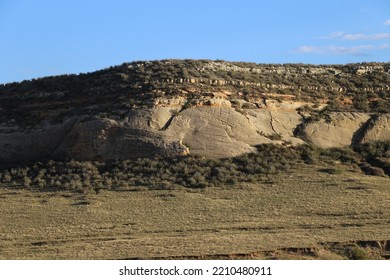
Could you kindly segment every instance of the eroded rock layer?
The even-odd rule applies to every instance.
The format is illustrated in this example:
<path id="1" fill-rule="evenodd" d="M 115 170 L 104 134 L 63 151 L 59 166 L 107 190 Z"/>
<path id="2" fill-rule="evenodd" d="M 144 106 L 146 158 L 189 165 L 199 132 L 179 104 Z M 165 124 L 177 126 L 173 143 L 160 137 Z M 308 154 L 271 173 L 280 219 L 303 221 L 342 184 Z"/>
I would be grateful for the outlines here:
<path id="1" fill-rule="evenodd" d="M 180 61 L 139 62 L 120 66 L 88 74 L 45 78 L 0 86 L 0 163 L 31 161 L 50 159 L 111 160 L 141 157 L 168 156 L 195 154 L 211 158 L 230 157 L 254 151 L 256 145 L 266 143 L 285 145 L 298 145 L 309 143 L 322 148 L 341 147 L 374 141 L 390 140 L 389 88 L 389 65 L 314 66 L 290 65 L 279 66 L 221 62 L 185 60 Z"/>
<path id="2" fill-rule="evenodd" d="M 19 127 L 0 127 L 0 162 L 15 162 L 39 160 L 47 158 L 87 160 L 109 160 L 156 156 L 173 156 L 189 154 L 195 154 L 213 158 L 229 157 L 255 151 L 254 145 L 266 143 L 297 145 L 307 142 L 323 148 L 349 146 L 353 144 L 379 140 L 390 140 L 390 115 L 372 116 L 366 113 L 331 113 L 328 118 L 304 124 L 304 120 L 297 110 L 291 108 L 291 102 L 283 102 L 254 109 L 235 108 L 222 103 L 214 106 L 206 105 L 183 108 L 176 106 L 160 106 L 144 109 L 131 109 L 120 119 L 79 116 L 66 119 L 62 123 L 42 125 L 38 128 L 26 129 Z M 295 133 L 299 126 L 301 126 L 299 134 Z"/>

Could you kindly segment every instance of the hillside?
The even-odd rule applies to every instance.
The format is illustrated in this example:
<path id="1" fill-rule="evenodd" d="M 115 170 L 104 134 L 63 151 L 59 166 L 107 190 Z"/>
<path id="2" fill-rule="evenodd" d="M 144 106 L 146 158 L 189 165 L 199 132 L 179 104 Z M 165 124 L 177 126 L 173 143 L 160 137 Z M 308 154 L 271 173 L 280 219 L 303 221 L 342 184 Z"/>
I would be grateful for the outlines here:
<path id="1" fill-rule="evenodd" d="M 292 145 L 308 143 L 321 147 L 342 147 L 375 141 L 390 140 L 389 122 L 390 118 L 390 63 L 376 63 L 320 66 L 297 64 L 276 65 L 200 60 L 166 60 L 128 63 L 87 74 L 58 76 L 7 84 L 0 86 L 0 161 L 5 163 L 51 159 L 109 160 L 156 156 L 172 156 L 192 154 L 216 158 L 229 157 L 255 151 L 254 145 L 269 143 Z"/>
<path id="2" fill-rule="evenodd" d="M 274 65 L 198 60 L 168 60 L 129 63 L 86 74 L 51 77 L 0 86 L 0 258 L 5 259 L 390 259 L 390 183 L 390 64 L 377 63 L 342 65 Z"/>

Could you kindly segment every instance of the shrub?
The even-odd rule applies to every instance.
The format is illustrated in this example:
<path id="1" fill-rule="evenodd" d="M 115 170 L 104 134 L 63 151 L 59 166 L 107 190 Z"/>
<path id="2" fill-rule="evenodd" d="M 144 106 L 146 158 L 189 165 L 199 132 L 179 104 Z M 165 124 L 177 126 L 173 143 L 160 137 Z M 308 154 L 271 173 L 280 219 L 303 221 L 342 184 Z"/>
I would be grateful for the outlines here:
<path id="1" fill-rule="evenodd" d="M 341 174 L 342 172 L 342 170 L 341 169 L 333 168 L 326 168 L 322 169 L 319 169 L 320 172 L 324 172 L 330 174 Z"/>
<path id="2" fill-rule="evenodd" d="M 351 149 L 347 148 L 341 149 L 343 148 L 328 148 L 330 149 L 325 149 L 320 152 L 320 155 L 323 156 L 331 158 L 335 160 L 339 160 L 344 163 L 358 163 L 361 161 L 361 157 L 355 152 Z"/>
<path id="3" fill-rule="evenodd" d="M 378 157 L 387 157 L 389 153 L 390 149 L 390 141 L 378 141 L 374 142 L 371 142 L 358 145 L 354 147 L 354 151 L 355 151 L 365 158 L 368 159 L 372 159 Z"/>
<path id="4" fill-rule="evenodd" d="M 365 162 L 361 164 L 360 163 L 360 167 L 365 174 L 370 175 L 377 176 L 381 176 L 381 177 L 385 176 L 385 174 L 384 170 L 378 167 L 371 166 L 371 165 Z"/>
<path id="5" fill-rule="evenodd" d="M 12 177 L 9 173 L 5 173 L 3 176 L 3 181 L 7 183 L 11 182 L 12 178 Z"/>
<path id="6" fill-rule="evenodd" d="M 132 189 L 142 187 L 150 189 L 169 189 L 181 186 L 192 188 L 202 188 L 221 185 L 229 185 L 233 186 L 240 182 L 256 182 L 262 179 L 266 174 L 273 174 L 291 169 L 297 164 L 304 162 L 308 164 L 321 163 L 328 161 L 339 160 L 361 168 L 367 174 L 379 176 L 385 176 L 384 169 L 388 171 L 389 166 L 385 158 L 372 158 L 372 156 L 388 154 L 387 143 L 377 143 L 360 147 L 356 151 L 349 149 L 320 149 L 307 145 L 289 148 L 278 145 L 268 144 L 258 145 L 256 153 L 246 154 L 232 158 L 227 158 L 215 160 L 196 156 L 188 156 L 173 158 L 142 158 L 112 162 L 81 162 L 77 161 L 59 162 L 55 161 L 34 163 L 27 166 L 9 169 L 0 170 L 0 185 L 8 186 L 13 185 L 21 185 L 26 188 L 52 190 L 67 190 L 84 193 L 97 192 L 102 189 L 116 190 L 121 189 Z M 332 167 L 319 170 L 331 174 L 339 174 L 342 170 Z"/>
<path id="7" fill-rule="evenodd" d="M 300 154 L 302 160 L 307 164 L 315 164 L 318 160 L 319 155 L 319 151 L 315 148 L 313 146 L 307 145 L 303 145 L 297 148 Z"/>
<path id="8" fill-rule="evenodd" d="M 367 250 L 356 245 L 356 246 L 347 247 L 345 251 L 345 253 L 348 259 L 357 260 L 367 260 L 371 259 L 370 255 Z"/>

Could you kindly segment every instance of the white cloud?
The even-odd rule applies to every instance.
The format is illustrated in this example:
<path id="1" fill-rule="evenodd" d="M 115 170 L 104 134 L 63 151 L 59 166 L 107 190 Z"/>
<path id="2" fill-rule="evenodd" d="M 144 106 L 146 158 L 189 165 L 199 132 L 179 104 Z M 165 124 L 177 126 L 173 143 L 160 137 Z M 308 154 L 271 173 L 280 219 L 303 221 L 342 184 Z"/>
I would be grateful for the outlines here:
<path id="1" fill-rule="evenodd" d="M 302 46 L 293 51 L 296 53 L 315 54 L 322 54 L 341 55 L 345 54 L 350 55 L 366 55 L 367 51 L 374 50 L 381 50 L 390 48 L 390 44 L 383 44 L 379 46 L 369 45 L 362 45 L 350 47 L 338 46 L 333 46 L 335 45 L 317 47 L 313 46 Z"/>
<path id="2" fill-rule="evenodd" d="M 382 33 L 366 34 L 362 33 L 350 34 L 342 32 L 333 32 L 335 33 L 331 33 L 327 36 L 321 37 L 318 39 L 332 39 L 351 40 L 377 40 L 390 39 L 390 33 Z"/>
<path id="3" fill-rule="evenodd" d="M 378 45 L 378 49 L 382 49 L 381 50 L 390 48 L 390 44 L 388 43 L 384 43 L 386 44 L 383 44 L 379 46 Z"/>
<path id="4" fill-rule="evenodd" d="M 319 53 L 321 52 L 321 48 L 320 47 L 308 46 L 302 46 L 293 51 L 297 53 L 309 53 L 307 54 L 314 53 Z"/>
<path id="5" fill-rule="evenodd" d="M 333 32 L 329 34 L 330 35 L 318 37 L 317 39 L 322 39 L 326 40 L 330 39 L 334 39 L 342 37 L 345 33 L 343 32 Z"/>
<path id="6" fill-rule="evenodd" d="M 385 21 L 384 24 L 385 25 L 390 25 L 390 19 L 389 19 Z"/>
<path id="7" fill-rule="evenodd" d="M 364 34 L 361 33 L 357 34 L 344 34 L 344 36 L 342 38 L 346 40 L 378 40 L 389 39 L 390 37 L 390 33 L 384 33 L 368 34 Z"/>

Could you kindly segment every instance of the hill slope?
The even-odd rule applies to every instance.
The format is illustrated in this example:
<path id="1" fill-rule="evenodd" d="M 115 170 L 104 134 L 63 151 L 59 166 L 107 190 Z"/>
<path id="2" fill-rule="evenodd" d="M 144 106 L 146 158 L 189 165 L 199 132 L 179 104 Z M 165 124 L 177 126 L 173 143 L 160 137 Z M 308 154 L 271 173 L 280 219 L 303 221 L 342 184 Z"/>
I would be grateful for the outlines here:
<path id="1" fill-rule="evenodd" d="M 86 74 L 51 77 L 0 86 L 0 161 L 5 163 L 48 159 L 109 160 L 161 155 L 166 156 L 197 154 L 213 158 L 230 157 L 255 150 L 254 145 L 266 143 L 289 145 L 312 143 L 320 147 L 340 147 L 380 140 L 390 140 L 390 64 L 378 63 L 324 66 L 304 65 L 270 65 L 201 60 L 166 60 L 128 63 L 91 73 Z"/>

